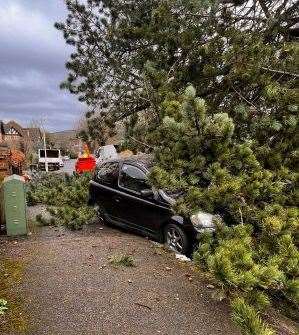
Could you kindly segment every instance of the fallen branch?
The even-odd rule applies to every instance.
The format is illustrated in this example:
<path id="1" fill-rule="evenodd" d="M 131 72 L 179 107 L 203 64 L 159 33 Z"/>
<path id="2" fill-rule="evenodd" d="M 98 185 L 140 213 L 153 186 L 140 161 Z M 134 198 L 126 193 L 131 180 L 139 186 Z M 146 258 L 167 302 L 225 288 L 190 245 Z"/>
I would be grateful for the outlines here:
<path id="1" fill-rule="evenodd" d="M 239 92 L 235 89 L 233 85 L 231 85 L 231 86 L 237 95 L 245 101 L 250 105 L 256 109 L 257 111 L 257 107 L 251 102 L 247 99 Z"/>
<path id="2" fill-rule="evenodd" d="M 151 149 L 155 149 L 155 148 L 145 143 L 138 140 L 131 136 L 129 136 L 129 138 L 138 143 L 147 147 Z"/>
<path id="3" fill-rule="evenodd" d="M 285 71 L 272 69 L 265 67 L 261 67 L 262 70 L 263 68 L 263 70 L 275 73 L 278 73 L 279 74 L 292 76 L 296 78 L 299 78 L 299 74 L 294 73 Z"/>

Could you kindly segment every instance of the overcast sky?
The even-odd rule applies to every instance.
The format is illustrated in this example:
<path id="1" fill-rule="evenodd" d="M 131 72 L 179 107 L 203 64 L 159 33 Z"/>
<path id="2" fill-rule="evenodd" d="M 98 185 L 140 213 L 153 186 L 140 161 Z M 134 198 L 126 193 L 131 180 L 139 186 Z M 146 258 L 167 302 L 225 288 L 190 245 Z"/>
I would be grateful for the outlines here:
<path id="1" fill-rule="evenodd" d="M 64 65 L 71 51 L 66 45 L 60 32 L 53 27 L 54 22 L 63 20 L 67 14 L 63 0 L 0 0 L 0 120 L 15 120 L 23 126 L 28 125 L 31 120 L 38 120 L 46 117 L 46 128 L 51 131 L 71 129 L 84 111 L 84 106 L 77 101 L 76 96 L 70 94 L 66 91 L 59 89 L 59 85 L 66 75 L 66 71 Z"/>

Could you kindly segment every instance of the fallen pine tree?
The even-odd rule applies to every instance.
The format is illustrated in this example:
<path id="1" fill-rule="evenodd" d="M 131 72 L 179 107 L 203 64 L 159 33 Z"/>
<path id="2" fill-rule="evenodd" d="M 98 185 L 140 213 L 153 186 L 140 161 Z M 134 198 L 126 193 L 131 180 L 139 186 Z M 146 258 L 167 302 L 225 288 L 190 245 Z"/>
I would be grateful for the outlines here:
<path id="1" fill-rule="evenodd" d="M 27 204 L 30 206 L 41 204 L 46 205 L 49 213 L 51 214 L 52 218 L 49 222 L 40 216 L 36 218 L 44 224 L 53 224 L 64 225 L 71 229 L 81 229 L 83 225 L 89 222 L 95 215 L 94 209 L 88 206 L 87 207 L 88 191 L 88 185 L 90 178 L 90 174 L 76 175 L 71 176 L 67 175 L 42 173 L 34 178 L 27 186 Z"/>
<path id="2" fill-rule="evenodd" d="M 68 16 L 65 22 L 56 24 L 57 28 L 62 31 L 68 45 L 75 46 L 67 64 L 68 76 L 62 86 L 91 107 L 87 115 L 88 137 L 97 140 L 118 121 L 123 121 L 126 127 L 126 143 L 129 149 L 155 151 L 156 167 L 152 174 L 152 183 L 158 187 L 184 190 L 174 209 L 178 213 L 190 214 L 200 210 L 221 215 L 215 236 L 203 236 L 195 258 L 198 264 L 214 276 L 229 296 L 234 313 L 234 318 L 245 334 L 266 335 L 275 333 L 265 322 L 263 313 L 271 303 L 284 303 L 294 315 L 298 314 L 298 257 L 298 194 L 296 190 L 298 159 L 298 99 L 297 95 L 298 77 L 296 62 L 299 48 L 295 42 L 298 5 L 296 1 L 194 1 L 190 0 L 88 1 L 67 0 Z"/>
<path id="3" fill-rule="evenodd" d="M 297 175 L 293 158 L 296 127 L 287 121 L 293 119 L 293 113 L 284 111 L 282 119 L 282 129 L 271 128 L 262 124 L 258 117 L 242 121 L 248 126 L 247 139 L 244 131 L 238 137 L 237 128 L 243 126 L 241 120 L 234 119 L 226 113 L 209 114 L 205 101 L 197 97 L 195 89 L 189 85 L 184 94 L 165 99 L 162 109 L 164 114 L 163 122 L 151 135 L 161 145 L 155 149 L 156 164 L 150 175 L 151 181 L 158 187 L 174 192 L 179 189 L 182 194 L 174 206 L 174 211 L 190 216 L 199 210 L 217 214 L 215 233 L 207 233 L 200 236 L 199 248 L 194 255 L 194 260 L 199 267 L 213 275 L 231 302 L 234 320 L 243 330 L 245 334 L 268 335 L 276 333 L 263 322 L 262 315 L 271 304 L 277 305 L 297 321 L 299 316 L 299 290 L 298 211 L 296 195 Z M 271 123 L 271 113 L 267 117 Z"/>

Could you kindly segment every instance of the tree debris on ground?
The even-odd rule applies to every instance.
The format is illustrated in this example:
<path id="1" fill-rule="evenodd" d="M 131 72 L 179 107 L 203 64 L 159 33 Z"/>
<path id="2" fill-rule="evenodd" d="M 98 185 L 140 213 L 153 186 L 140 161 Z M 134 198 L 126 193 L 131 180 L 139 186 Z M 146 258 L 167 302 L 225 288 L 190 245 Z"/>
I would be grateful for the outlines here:
<path id="1" fill-rule="evenodd" d="M 30 206 L 41 204 L 47 205 L 47 210 L 52 217 L 48 219 L 39 214 L 36 216 L 36 220 L 43 225 L 64 225 L 71 229 L 77 230 L 82 228 L 83 225 L 88 223 L 96 217 L 95 210 L 87 205 L 88 195 L 88 185 L 91 178 L 91 174 L 76 175 L 70 176 L 67 174 L 50 174 L 42 173 L 30 181 L 27 187 L 27 204 Z"/>
<path id="2" fill-rule="evenodd" d="M 109 260 L 110 264 L 117 266 L 132 267 L 136 266 L 134 260 L 134 258 L 130 255 L 118 254 L 120 255 L 115 255 L 110 257 Z"/>

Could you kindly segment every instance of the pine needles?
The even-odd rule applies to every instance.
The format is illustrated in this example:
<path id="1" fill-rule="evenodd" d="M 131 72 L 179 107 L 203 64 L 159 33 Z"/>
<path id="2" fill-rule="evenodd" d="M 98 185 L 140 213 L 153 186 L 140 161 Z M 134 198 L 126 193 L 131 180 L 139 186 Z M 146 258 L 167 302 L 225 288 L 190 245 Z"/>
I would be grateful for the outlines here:
<path id="1" fill-rule="evenodd" d="M 93 208 L 87 206 L 88 192 L 88 184 L 91 177 L 89 174 L 69 176 L 70 175 L 46 174 L 41 174 L 39 177 L 30 182 L 27 189 L 27 201 L 28 205 L 42 204 L 47 205 L 47 209 L 52 217 L 49 221 L 45 220 L 41 215 L 37 215 L 37 220 L 44 225 L 62 224 L 73 230 L 81 229 L 83 225 L 87 223 L 95 216 L 95 212 Z"/>
<path id="2" fill-rule="evenodd" d="M 120 254 L 122 255 L 115 255 L 109 258 L 110 265 L 111 264 L 116 266 L 133 267 L 135 266 L 134 260 L 132 256 L 128 255 Z"/>
<path id="3" fill-rule="evenodd" d="M 274 331 L 265 325 L 261 319 L 258 312 L 251 306 L 245 302 L 244 298 L 237 298 L 232 302 L 233 314 L 233 319 L 238 326 L 242 329 L 244 334 L 249 335 L 275 335 Z"/>

